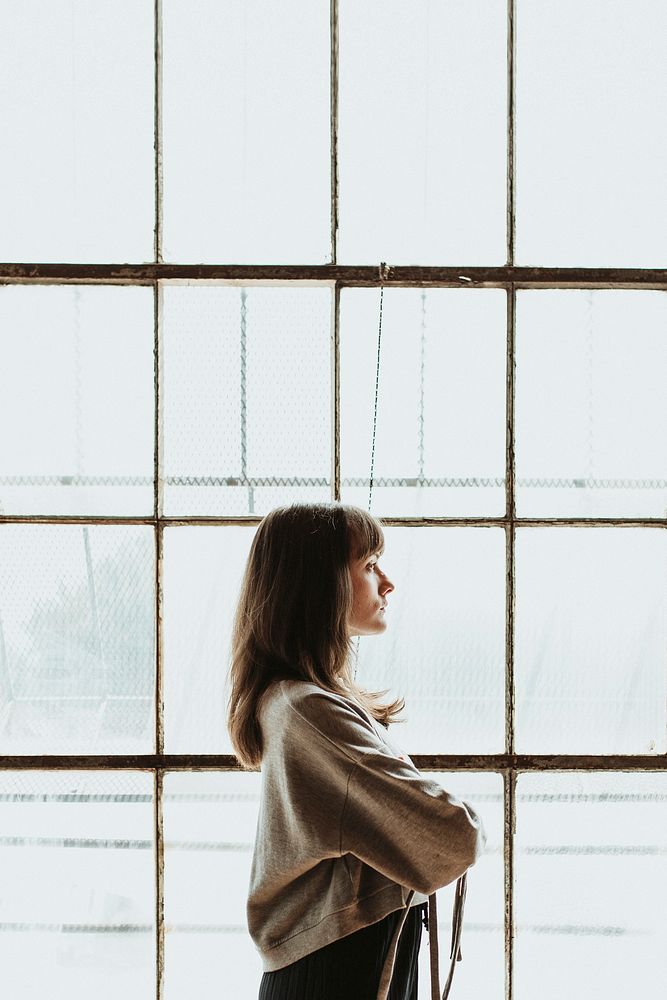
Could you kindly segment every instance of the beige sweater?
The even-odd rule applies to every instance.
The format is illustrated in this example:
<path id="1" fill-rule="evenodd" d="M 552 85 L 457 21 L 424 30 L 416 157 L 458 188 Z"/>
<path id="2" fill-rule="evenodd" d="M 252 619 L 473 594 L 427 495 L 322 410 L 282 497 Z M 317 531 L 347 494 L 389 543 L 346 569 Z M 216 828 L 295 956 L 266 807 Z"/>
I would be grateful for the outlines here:
<path id="1" fill-rule="evenodd" d="M 410 760 L 386 738 L 384 730 L 355 702 L 303 681 L 274 682 L 261 703 L 260 722 L 263 737 L 262 790 L 247 909 L 249 932 L 262 957 L 265 972 L 278 969 L 405 906 L 410 890 L 417 890 L 409 905 L 419 905 L 433 891 L 456 880 L 478 857 L 486 843 L 481 821 L 472 808 L 422 776 Z"/>

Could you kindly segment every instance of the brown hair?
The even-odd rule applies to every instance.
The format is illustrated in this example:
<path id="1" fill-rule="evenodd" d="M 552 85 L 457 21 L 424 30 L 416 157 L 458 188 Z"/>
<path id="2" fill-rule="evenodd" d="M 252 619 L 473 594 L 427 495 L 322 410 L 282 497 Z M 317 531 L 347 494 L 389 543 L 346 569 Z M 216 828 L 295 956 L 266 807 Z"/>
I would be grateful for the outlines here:
<path id="1" fill-rule="evenodd" d="M 384 550 L 384 538 L 380 522 L 360 508 L 339 503 L 294 504 L 272 510 L 261 522 L 252 542 L 239 597 L 232 636 L 231 689 L 228 711 L 228 727 L 236 756 L 245 768 L 258 768 L 262 757 L 262 740 L 258 717 L 259 700 L 274 680 L 291 678 L 310 681 L 327 690 L 355 698 L 380 722 L 387 726 L 404 707 L 403 699 L 384 705 L 378 700 L 385 692 L 366 692 L 355 684 L 351 667 L 351 643 L 347 624 L 352 605 L 352 585 L 347 563 L 352 559 L 361 559 Z"/>

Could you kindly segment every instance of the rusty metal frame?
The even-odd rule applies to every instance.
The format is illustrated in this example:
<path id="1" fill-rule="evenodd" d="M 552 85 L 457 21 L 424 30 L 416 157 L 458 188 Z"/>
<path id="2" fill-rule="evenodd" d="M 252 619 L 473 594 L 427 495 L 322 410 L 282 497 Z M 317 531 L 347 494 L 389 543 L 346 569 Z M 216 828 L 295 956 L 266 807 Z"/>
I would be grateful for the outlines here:
<path id="1" fill-rule="evenodd" d="M 502 773 L 581 772 L 667 772 L 667 754 L 635 755 L 603 754 L 529 754 L 485 753 L 481 754 L 410 754 L 411 758 L 419 768 L 425 771 L 449 771 Z M 243 772 L 234 755 L 222 754 L 57 755 L 24 755 L 0 757 L 0 770 L 24 771 L 43 770 L 136 770 L 161 772 L 206 771 Z"/>
<path id="2" fill-rule="evenodd" d="M 70 263 L 4 262 L 0 264 L 0 284 L 26 283 L 152 285 L 158 281 L 178 281 L 191 282 L 214 281 L 235 283 L 252 282 L 309 282 L 336 283 L 338 287 L 380 287 L 377 265 L 328 264 L 272 265 L 143 263 L 74 264 Z M 486 266 L 425 266 L 392 264 L 382 282 L 385 287 L 433 287 L 547 289 L 648 289 L 667 290 L 667 269 L 619 267 L 543 267 L 506 265 Z"/>
<path id="3" fill-rule="evenodd" d="M 340 438 L 340 295 L 343 288 L 380 287 L 378 265 L 339 265 L 337 255 L 339 213 L 338 184 L 339 0 L 329 0 L 330 30 L 330 264 L 318 265 L 177 264 L 163 262 L 162 79 L 162 0 L 154 0 L 154 179 L 155 187 L 154 260 L 150 263 L 73 264 L 69 263 L 0 263 L 0 284 L 109 284 L 152 287 L 154 300 L 154 499 L 151 517 L 0 515 L 0 523 L 151 525 L 155 536 L 155 753 L 140 755 L 28 755 L 0 757 L 0 770 L 141 770 L 153 773 L 154 794 L 156 998 L 162 1000 L 164 989 L 164 879 L 163 780 L 167 772 L 241 771 L 235 757 L 223 754 L 167 754 L 164 750 L 162 597 L 164 528 L 185 525 L 256 526 L 260 516 L 170 517 L 163 516 L 161 357 L 162 282 L 297 283 L 323 282 L 332 286 L 332 498 L 341 497 Z M 417 766 L 426 771 L 494 772 L 503 775 L 505 999 L 514 1000 L 514 839 L 516 824 L 516 784 L 519 773 L 621 771 L 652 772 L 667 771 L 667 755 L 540 755 L 515 753 L 514 617 L 515 605 L 515 540 L 518 527 L 667 527 L 667 518 L 517 518 L 514 431 L 516 289 L 667 289 L 667 269 L 515 266 L 516 203 L 515 136 L 516 0 L 507 0 L 507 95 L 506 264 L 480 267 L 392 265 L 382 280 L 384 287 L 503 288 L 507 298 L 505 515 L 497 517 L 384 517 L 388 527 L 487 527 L 504 529 L 506 553 L 505 692 L 505 727 L 503 753 L 412 755 Z"/>
<path id="4" fill-rule="evenodd" d="M 161 523 L 163 487 L 162 474 L 162 399 L 160 378 L 162 369 L 161 338 L 162 316 L 162 290 L 159 281 L 153 281 L 154 333 L 154 476 L 155 602 L 155 754 L 164 754 L 163 635 L 162 627 L 163 527 Z M 162 67 L 163 61 L 162 0 L 154 0 L 154 181 L 155 195 L 154 218 L 154 258 L 156 266 L 162 261 L 163 225 L 162 101 L 163 91 Z M 153 772 L 154 792 L 153 799 L 155 884 L 155 999 L 162 1000 L 164 992 L 165 931 L 164 924 L 164 850 L 163 793 L 164 771 L 156 767 Z"/>

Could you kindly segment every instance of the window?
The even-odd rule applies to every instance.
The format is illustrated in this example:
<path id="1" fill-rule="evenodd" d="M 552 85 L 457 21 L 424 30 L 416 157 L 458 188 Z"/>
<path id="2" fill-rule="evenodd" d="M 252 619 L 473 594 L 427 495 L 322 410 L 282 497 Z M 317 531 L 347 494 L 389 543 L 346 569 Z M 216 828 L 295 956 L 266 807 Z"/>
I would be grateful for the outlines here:
<path id="1" fill-rule="evenodd" d="M 282 2 L 10 0 L 0 13 L 0 119 L 8 153 L 1 160 L 0 299 L 0 671 L 0 958 L 12 1000 L 41 995 L 158 1000 L 219 996 L 221 974 L 238 1000 L 255 997 L 260 965 L 245 928 L 245 890 L 255 828 L 259 775 L 239 772 L 224 729 L 224 672 L 236 589 L 255 525 L 278 502 L 335 498 L 367 504 L 381 298 L 382 318 L 373 508 L 387 523 L 386 563 L 397 583 L 388 633 L 360 643 L 359 680 L 407 697 L 407 721 L 396 736 L 424 771 L 478 805 L 489 834 L 488 852 L 471 874 L 457 991 L 461 997 L 528 998 L 650 993 L 664 978 L 667 727 L 667 472 L 665 465 L 667 342 L 663 137 L 667 11 L 655 0 L 613 4 L 510 0 Z M 449 909 L 447 888 L 439 906 L 445 939 Z"/>

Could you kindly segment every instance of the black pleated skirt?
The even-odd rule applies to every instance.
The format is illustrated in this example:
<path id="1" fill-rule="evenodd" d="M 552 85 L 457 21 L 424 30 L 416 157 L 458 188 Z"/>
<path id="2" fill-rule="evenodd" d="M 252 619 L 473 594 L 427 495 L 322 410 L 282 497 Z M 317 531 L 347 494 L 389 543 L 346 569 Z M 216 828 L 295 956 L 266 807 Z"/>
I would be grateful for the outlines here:
<path id="1" fill-rule="evenodd" d="M 376 922 L 330 944 L 281 969 L 263 974 L 258 1000 L 376 1000 L 382 968 L 394 930 L 404 911 L 398 910 Z M 418 958 L 424 910 L 424 904 L 410 908 L 400 936 L 388 1000 L 417 1000 Z"/>

